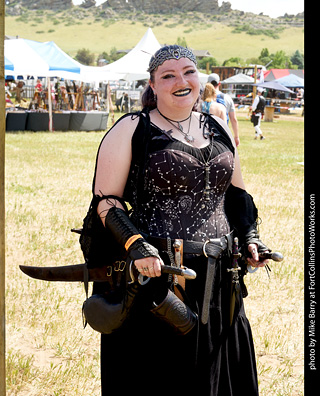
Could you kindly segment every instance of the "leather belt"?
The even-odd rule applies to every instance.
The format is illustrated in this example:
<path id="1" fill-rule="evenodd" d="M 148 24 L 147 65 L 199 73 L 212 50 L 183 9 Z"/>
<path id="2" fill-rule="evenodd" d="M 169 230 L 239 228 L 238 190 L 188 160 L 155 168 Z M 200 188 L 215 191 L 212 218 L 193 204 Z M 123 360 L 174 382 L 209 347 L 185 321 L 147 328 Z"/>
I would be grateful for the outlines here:
<path id="1" fill-rule="evenodd" d="M 232 252 L 233 244 L 233 232 L 219 238 L 209 239 L 207 241 L 203 242 L 183 240 L 183 254 L 197 254 L 203 255 L 208 258 L 207 263 L 207 269 L 201 317 L 201 322 L 205 325 L 208 321 L 210 301 L 216 272 L 216 261 L 222 254 L 227 249 L 231 256 Z M 148 242 L 155 246 L 158 249 L 163 251 L 168 249 L 168 240 L 166 239 L 154 237 L 149 237 Z M 174 243 L 174 238 L 170 241 Z"/>
<path id="2" fill-rule="evenodd" d="M 197 241 L 183 240 L 183 254 L 198 254 L 217 258 L 221 252 L 227 249 L 232 253 L 233 237 L 233 232 L 230 233 L 219 238 L 209 239 L 205 242 Z M 154 246 L 159 250 L 166 251 L 167 249 L 167 239 L 158 237 L 148 236 L 147 241 Z M 175 239 L 171 239 L 172 247 Z"/>

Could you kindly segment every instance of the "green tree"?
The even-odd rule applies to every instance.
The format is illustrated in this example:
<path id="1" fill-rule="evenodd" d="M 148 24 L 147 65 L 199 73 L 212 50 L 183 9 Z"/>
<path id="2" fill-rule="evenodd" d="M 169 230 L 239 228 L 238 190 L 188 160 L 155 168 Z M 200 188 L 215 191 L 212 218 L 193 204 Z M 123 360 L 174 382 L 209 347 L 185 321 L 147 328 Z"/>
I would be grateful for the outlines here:
<path id="1" fill-rule="evenodd" d="M 259 64 L 266 65 L 272 60 L 272 58 L 270 54 L 268 49 L 267 48 L 263 48 L 258 59 L 259 60 Z M 270 64 L 270 67 L 274 67 L 274 65 L 272 64 Z"/>
<path id="2" fill-rule="evenodd" d="M 254 57 L 250 58 L 247 58 L 246 60 L 246 64 L 249 65 L 261 64 L 260 58 Z"/>
<path id="3" fill-rule="evenodd" d="M 267 48 L 263 48 L 261 51 L 260 56 L 261 58 L 270 57 L 269 50 Z"/>
<path id="4" fill-rule="evenodd" d="M 231 57 L 223 62 L 223 66 L 229 66 L 227 67 L 236 66 L 243 66 L 245 65 L 245 61 L 241 58 L 237 57 Z"/>
<path id="5" fill-rule="evenodd" d="M 199 70 L 200 69 L 206 69 L 207 65 L 208 62 L 209 64 L 209 68 L 211 71 L 211 67 L 214 66 L 218 66 L 218 61 L 213 57 L 204 57 L 201 59 L 197 60 Z"/>
<path id="6" fill-rule="evenodd" d="M 108 53 L 105 51 L 103 52 L 102 53 L 98 55 L 97 60 L 97 66 L 100 59 L 104 59 L 108 60 Z"/>
<path id="7" fill-rule="evenodd" d="M 125 53 L 118 53 L 116 47 L 112 47 L 109 53 L 109 57 L 107 59 L 110 61 L 108 62 L 113 62 L 119 59 L 125 55 Z"/>
<path id="8" fill-rule="evenodd" d="M 300 69 L 304 69 L 304 57 L 300 52 L 298 49 L 291 57 L 290 59 L 293 65 L 299 66 L 297 67 Z"/>
<path id="9" fill-rule="evenodd" d="M 185 37 L 180 38 L 179 36 L 177 39 L 177 40 L 176 44 L 184 47 L 188 47 Z"/>
<path id="10" fill-rule="evenodd" d="M 97 64 L 100 58 L 101 59 L 105 59 L 109 62 L 107 63 L 111 63 L 119 59 L 125 55 L 125 53 L 118 53 L 116 47 L 112 47 L 109 53 L 108 53 L 105 51 L 100 54 L 97 59 Z"/>
<path id="11" fill-rule="evenodd" d="M 91 53 L 89 49 L 81 48 L 83 49 L 78 50 L 76 55 L 75 58 L 76 60 L 85 65 L 91 65 L 94 63 L 94 59 L 95 57 L 93 53 Z"/>
<path id="12" fill-rule="evenodd" d="M 277 51 L 274 55 L 271 55 L 271 59 L 273 60 L 272 65 L 273 68 L 283 69 L 286 68 L 293 68 L 293 65 L 289 57 L 287 56 L 283 50 L 279 50 L 281 51 Z"/>

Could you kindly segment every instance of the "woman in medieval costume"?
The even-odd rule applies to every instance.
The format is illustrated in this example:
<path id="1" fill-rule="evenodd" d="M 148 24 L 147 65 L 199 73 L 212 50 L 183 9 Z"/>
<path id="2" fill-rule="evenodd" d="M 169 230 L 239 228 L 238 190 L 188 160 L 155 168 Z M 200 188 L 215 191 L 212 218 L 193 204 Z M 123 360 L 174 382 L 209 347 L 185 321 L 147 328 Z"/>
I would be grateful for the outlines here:
<path id="1" fill-rule="evenodd" d="M 251 196 L 246 192 L 234 139 L 225 122 L 216 117 L 194 111 L 199 97 L 200 87 L 195 57 L 191 50 L 175 45 L 159 48 L 149 63 L 150 81 L 142 97 L 143 111 L 125 115 L 107 133 L 99 146 L 93 190 L 98 212 L 104 225 L 120 245 L 124 247 L 136 268 L 149 282 L 142 286 L 134 310 L 122 327 L 112 334 L 103 334 L 101 340 L 101 376 L 103 396 L 126 395 L 173 395 L 178 396 L 198 394 L 204 396 L 258 396 L 258 385 L 254 348 L 250 326 L 243 307 L 243 297 L 246 293 L 243 281 L 244 269 L 239 269 L 232 254 L 234 235 L 238 238 L 243 253 L 252 267 L 262 267 L 267 263 L 257 254 L 269 250 L 260 240 L 257 228 L 257 210 Z M 173 330 L 169 323 L 155 315 L 155 309 L 167 301 L 169 290 L 179 296 L 198 319 L 183 335 Z M 177 261 L 196 272 L 196 279 L 183 281 L 179 277 L 166 275 L 161 272 L 162 265 L 175 265 Z M 133 210 L 131 216 L 127 215 L 123 201 L 128 202 Z M 94 293 L 103 293 L 103 284 L 94 284 Z M 176 241 L 182 242 L 183 250 L 178 251 Z"/>

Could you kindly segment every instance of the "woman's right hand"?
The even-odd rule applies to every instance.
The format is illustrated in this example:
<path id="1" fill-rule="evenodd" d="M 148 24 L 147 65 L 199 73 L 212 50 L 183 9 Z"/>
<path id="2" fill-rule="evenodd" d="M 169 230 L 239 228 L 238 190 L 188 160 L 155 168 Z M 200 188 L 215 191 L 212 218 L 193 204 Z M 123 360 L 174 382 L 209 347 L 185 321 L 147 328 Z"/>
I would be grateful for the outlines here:
<path id="1" fill-rule="evenodd" d="M 138 271 L 143 275 L 149 277 L 157 277 L 161 276 L 161 266 L 165 264 L 164 263 L 156 257 L 152 256 L 149 257 L 135 260 L 134 263 Z"/>

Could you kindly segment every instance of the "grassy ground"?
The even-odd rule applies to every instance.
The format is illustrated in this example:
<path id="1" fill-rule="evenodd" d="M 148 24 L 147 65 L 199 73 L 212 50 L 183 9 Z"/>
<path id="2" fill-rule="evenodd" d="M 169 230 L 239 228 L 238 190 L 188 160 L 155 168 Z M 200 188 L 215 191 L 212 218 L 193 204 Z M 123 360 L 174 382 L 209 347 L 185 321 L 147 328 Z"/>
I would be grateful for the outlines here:
<path id="1" fill-rule="evenodd" d="M 24 275 L 19 269 L 19 264 L 52 266 L 81 263 L 82 258 L 77 235 L 70 232 L 71 227 L 80 227 L 89 203 L 96 150 L 104 132 L 6 133 L 6 220 L 7 256 L 6 260 L 7 354 L 7 395 L 32 396 L 96 396 L 100 395 L 99 378 L 99 335 L 89 328 L 82 328 L 81 307 L 85 296 L 82 284 L 45 282 L 34 280 Z M 251 322 L 256 350 L 261 396 L 303 396 L 303 166 L 298 162 L 303 162 L 303 117 L 282 116 L 273 123 L 262 123 L 262 129 L 266 137 L 265 141 L 255 141 L 252 124 L 246 119 L 246 112 L 238 113 L 241 139 L 239 150 L 244 178 L 249 192 L 253 195 L 263 222 L 259 228 L 264 242 L 274 250 L 280 250 L 285 256 L 284 263 L 273 263 L 270 281 L 263 269 L 247 277 L 248 297 L 245 302 L 247 314 Z"/>

